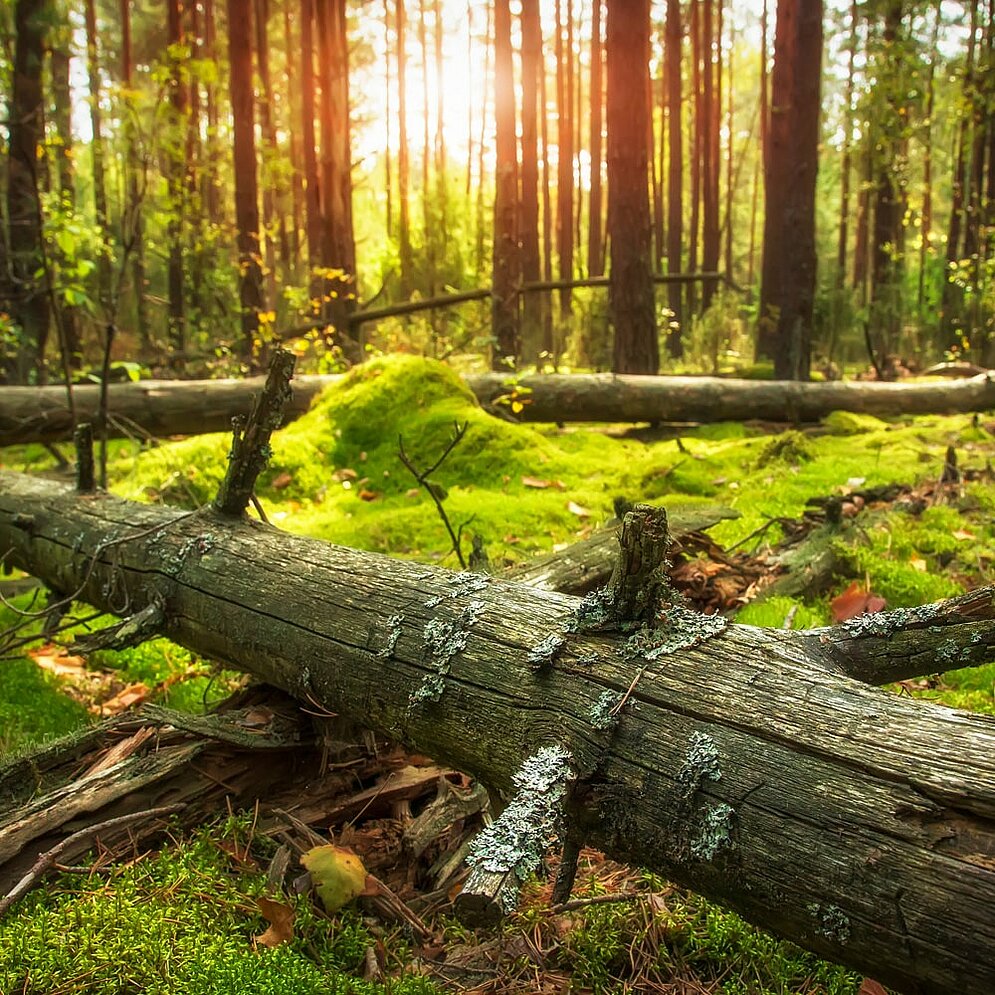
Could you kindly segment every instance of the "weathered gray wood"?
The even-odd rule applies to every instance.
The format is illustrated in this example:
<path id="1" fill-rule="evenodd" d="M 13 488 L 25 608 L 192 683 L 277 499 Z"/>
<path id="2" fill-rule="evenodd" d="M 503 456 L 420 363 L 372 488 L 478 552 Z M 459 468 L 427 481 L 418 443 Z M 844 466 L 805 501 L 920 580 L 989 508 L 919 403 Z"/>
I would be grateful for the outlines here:
<path id="1" fill-rule="evenodd" d="M 861 650 L 886 656 L 900 621 L 914 623 L 917 646 L 994 647 L 992 590 L 976 593 L 966 620 L 957 608 L 926 609 L 917 617 L 888 615 L 827 632 L 802 633 L 731 625 L 712 636 L 689 615 L 682 630 L 624 636 L 575 634 L 579 600 L 473 574 L 457 574 L 285 534 L 258 523 L 232 523 L 208 512 L 188 516 L 100 496 L 77 496 L 61 485 L 0 472 L 0 555 L 61 591 L 100 606 L 120 606 L 126 593 L 135 612 L 157 596 L 165 606 L 164 633 L 185 646 L 240 667 L 325 709 L 356 718 L 506 792 L 523 761 L 548 744 L 568 749 L 576 774 L 567 809 L 571 830 L 617 859 L 647 866 L 743 913 L 746 917 L 825 956 L 848 964 L 906 992 L 989 993 L 995 981 L 995 720 L 897 697 L 832 672 Z"/>
<path id="2" fill-rule="evenodd" d="M 610 374 L 533 375 L 511 378 L 500 373 L 466 376 L 467 384 L 484 406 L 494 403 L 515 385 L 526 406 L 516 417 L 530 422 L 706 422 L 753 419 L 798 423 L 815 422 L 836 409 L 883 416 L 974 412 L 995 408 L 995 375 L 989 374 L 952 382 L 892 383 L 843 381 L 820 383 L 740 380 L 710 377 L 614 376 Z M 246 414 L 262 384 L 260 377 L 243 380 L 187 381 L 149 381 L 109 385 L 109 435 L 163 437 L 230 430 L 232 417 Z M 53 442 L 72 437 L 72 424 L 64 387 L 0 387 L 0 446 L 30 442 Z M 303 415 L 322 388 L 340 379 L 339 375 L 295 377 L 294 395 L 285 412 L 286 422 Z M 82 385 L 73 389 L 79 420 L 95 419 L 99 404 L 99 386 Z"/>
<path id="3" fill-rule="evenodd" d="M 503 574 L 504 578 L 541 589 L 576 595 L 584 594 L 606 584 L 610 578 L 619 549 L 618 534 L 620 522 L 602 529 L 564 549 L 515 566 Z M 703 531 L 722 521 L 739 517 L 739 513 L 733 509 L 719 506 L 677 508 L 669 511 L 671 537 L 679 548 L 681 538 L 691 533 Z"/>

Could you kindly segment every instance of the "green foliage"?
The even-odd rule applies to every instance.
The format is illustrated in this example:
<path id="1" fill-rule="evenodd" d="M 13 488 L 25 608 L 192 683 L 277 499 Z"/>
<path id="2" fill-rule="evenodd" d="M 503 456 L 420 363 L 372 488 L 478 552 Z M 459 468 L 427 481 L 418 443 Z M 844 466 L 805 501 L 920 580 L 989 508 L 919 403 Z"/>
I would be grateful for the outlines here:
<path id="1" fill-rule="evenodd" d="M 305 995 L 330 992 L 355 995 L 435 995 L 437 990 L 423 978 L 401 976 L 381 985 L 357 978 L 366 949 L 376 943 L 358 915 L 350 910 L 328 922 L 305 898 L 295 901 L 294 940 L 274 949 L 254 948 L 252 938 L 266 929 L 253 898 L 266 892 L 266 873 L 233 869 L 229 856 L 218 844 L 218 837 L 244 832 L 244 820 L 231 820 L 223 829 L 205 829 L 152 857 L 113 871 L 105 880 L 66 875 L 26 897 L 0 924 L 0 991 L 42 995 L 55 991 L 67 993 L 101 992 L 116 995 L 139 991 L 154 995 L 230 995 L 234 993 Z M 391 945 L 392 957 L 403 956 L 404 944 Z"/>

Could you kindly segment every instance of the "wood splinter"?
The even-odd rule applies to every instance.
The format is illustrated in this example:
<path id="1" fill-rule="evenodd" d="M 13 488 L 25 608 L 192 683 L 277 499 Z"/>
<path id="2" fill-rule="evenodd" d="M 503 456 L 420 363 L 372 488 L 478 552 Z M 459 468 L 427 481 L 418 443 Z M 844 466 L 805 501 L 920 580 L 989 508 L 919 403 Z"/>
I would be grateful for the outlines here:
<path id="1" fill-rule="evenodd" d="M 232 443 L 227 471 L 214 501 L 214 509 L 221 514 L 236 518 L 242 517 L 252 499 L 257 478 L 267 465 L 271 455 L 270 444 L 271 435 L 282 423 L 284 409 L 291 396 L 290 381 L 293 375 L 296 357 L 290 352 L 279 348 L 273 355 L 264 389 L 256 397 L 250 414 L 243 424 L 240 419 L 234 419 Z"/>

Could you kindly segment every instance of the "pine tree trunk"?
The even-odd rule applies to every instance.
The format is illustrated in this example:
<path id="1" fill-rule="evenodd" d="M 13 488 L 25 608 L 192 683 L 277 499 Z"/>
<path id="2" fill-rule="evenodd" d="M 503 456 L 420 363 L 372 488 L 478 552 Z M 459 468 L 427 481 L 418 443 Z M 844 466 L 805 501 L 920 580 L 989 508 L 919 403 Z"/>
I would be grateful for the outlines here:
<path id="1" fill-rule="evenodd" d="M 398 107 L 398 154 L 397 158 L 398 180 L 399 242 L 401 295 L 405 298 L 409 297 L 413 289 L 413 256 L 410 221 L 410 168 L 407 117 L 408 110 L 407 93 L 406 15 L 405 0 L 396 0 L 395 13 Z"/>
<path id="2" fill-rule="evenodd" d="M 301 117 L 303 152 L 305 207 L 305 226 L 312 298 L 320 298 L 320 283 L 314 275 L 314 271 L 321 266 L 321 242 L 322 232 L 320 180 L 316 147 L 316 85 L 314 69 L 315 47 L 314 37 L 315 21 L 315 0 L 300 0 L 301 26 Z"/>
<path id="3" fill-rule="evenodd" d="M 538 198 L 539 176 L 538 147 L 538 90 L 542 42 L 539 0 L 522 0 L 521 19 L 522 110 L 521 117 L 521 203 L 519 219 L 519 237 L 521 248 L 521 275 L 524 282 L 535 282 L 541 279 L 539 238 L 539 203 Z M 539 364 L 543 349 L 542 326 L 542 300 L 539 294 L 525 294 L 522 299 L 521 365 Z"/>
<path id="4" fill-rule="evenodd" d="M 49 328 L 48 278 L 42 240 L 39 173 L 41 162 L 37 151 L 44 148 L 44 97 L 42 87 L 42 71 L 47 29 L 52 13 L 49 3 L 34 0 L 17 0 L 14 7 L 15 43 L 9 126 L 9 142 L 7 188 L 7 247 L 11 274 L 0 272 L 0 287 L 10 303 L 10 314 L 22 331 L 16 354 L 7 366 L 7 377 L 24 384 L 33 376 L 44 382 L 44 360 Z"/>
<path id="5" fill-rule="evenodd" d="M 659 351 L 654 300 L 648 182 L 648 119 L 650 112 L 646 82 L 650 13 L 648 0 L 609 0 L 607 26 L 607 101 L 608 225 L 610 249 L 609 306 L 614 332 L 613 372 L 657 374 L 659 367 Z"/>
<path id="6" fill-rule="evenodd" d="M 516 116 L 509 0 L 496 0 L 494 10 L 495 107 L 496 121 L 496 180 L 492 288 L 492 333 L 495 341 L 491 359 L 492 370 L 514 369 L 519 351 L 518 289 L 519 259 L 517 244 L 517 220 L 518 198 L 516 139 Z"/>
<path id="7" fill-rule="evenodd" d="M 229 82 L 234 128 L 234 169 L 235 207 L 240 277 L 240 302 L 243 360 L 252 368 L 256 366 L 259 331 L 259 314 L 265 308 L 260 257 L 259 214 L 254 118 L 254 102 L 252 70 L 253 34 L 252 0 L 227 0 L 230 74 Z"/>
<path id="8" fill-rule="evenodd" d="M 682 122 L 683 104 L 681 67 L 682 45 L 681 9 L 679 0 L 667 0 L 664 59 L 667 97 L 668 167 L 668 213 L 667 236 L 668 274 L 681 273 L 683 234 L 683 129 Z M 666 338 L 668 354 L 673 360 L 683 357 L 683 335 L 684 317 L 682 284 L 675 282 L 669 285 L 670 327 Z"/>
<path id="9" fill-rule="evenodd" d="M 591 172 L 589 203 L 588 245 L 587 254 L 588 276 L 599 276 L 604 274 L 603 206 L 602 197 L 603 144 L 602 137 L 603 126 L 604 92 L 603 72 L 604 58 L 602 21 L 603 0 L 593 0 L 592 13 L 591 63 L 590 76 L 590 150 Z"/>
<path id="10" fill-rule="evenodd" d="M 558 125 L 557 132 L 557 248 L 560 280 L 573 279 L 573 225 L 572 221 L 574 181 L 573 124 L 572 92 L 569 77 L 573 54 L 567 43 L 567 38 L 572 39 L 571 0 L 556 0 L 555 10 L 556 20 L 557 96 Z M 569 290 L 560 290 L 560 320 L 565 324 L 571 316 L 571 295 Z"/>

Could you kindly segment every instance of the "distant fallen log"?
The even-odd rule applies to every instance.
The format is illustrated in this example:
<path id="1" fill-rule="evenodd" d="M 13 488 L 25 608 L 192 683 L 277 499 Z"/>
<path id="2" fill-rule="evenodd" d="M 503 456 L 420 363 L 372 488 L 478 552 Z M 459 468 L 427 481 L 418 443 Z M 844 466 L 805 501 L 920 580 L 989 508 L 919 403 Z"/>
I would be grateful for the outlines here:
<path id="1" fill-rule="evenodd" d="M 461 574 L 322 543 L 207 510 L 186 514 L 97 495 L 78 495 L 63 485 L 0 471 L 0 558 L 43 579 L 54 591 L 111 610 L 127 607 L 180 644 L 254 674 L 318 708 L 352 717 L 508 793 L 518 772 L 520 811 L 545 820 L 560 806 L 568 839 L 585 840 L 617 859 L 644 866 L 731 907 L 760 925 L 909 993 L 990 993 L 995 978 L 995 720 L 900 698 L 845 675 L 881 680 L 985 661 L 995 651 L 995 604 L 991 588 L 941 605 L 864 617 L 835 628 L 802 632 L 756 629 L 645 602 L 659 579 L 647 546 L 631 546 L 613 580 L 613 597 L 584 601 L 470 573 Z M 474 874 L 499 878 L 508 850 L 484 849 Z M 643 538 L 660 551 L 661 536 L 651 530 Z M 649 606 L 649 624 L 634 621 Z"/>
<path id="2" fill-rule="evenodd" d="M 708 422 L 755 419 L 793 423 L 816 422 L 835 409 L 881 416 L 964 413 L 995 408 L 995 375 L 989 374 L 951 382 L 901 383 L 842 381 L 819 383 L 740 380 L 710 377 L 616 376 L 609 374 L 533 375 L 512 378 L 498 373 L 467 376 L 464 380 L 483 405 L 510 411 L 506 404 L 513 394 L 523 409 L 514 417 L 533 422 Z M 246 413 L 263 380 L 257 378 L 242 380 L 190 381 L 147 381 L 109 386 L 109 433 L 114 437 L 133 435 L 159 438 L 230 430 L 232 418 Z M 64 387 L 0 387 L 0 446 L 31 442 L 53 442 L 72 438 L 72 420 Z M 332 375 L 295 378 L 294 397 L 285 414 L 286 422 L 303 414 L 320 391 L 340 378 Z M 74 387 L 74 400 L 79 421 L 95 421 L 100 394 L 96 384 Z"/>

